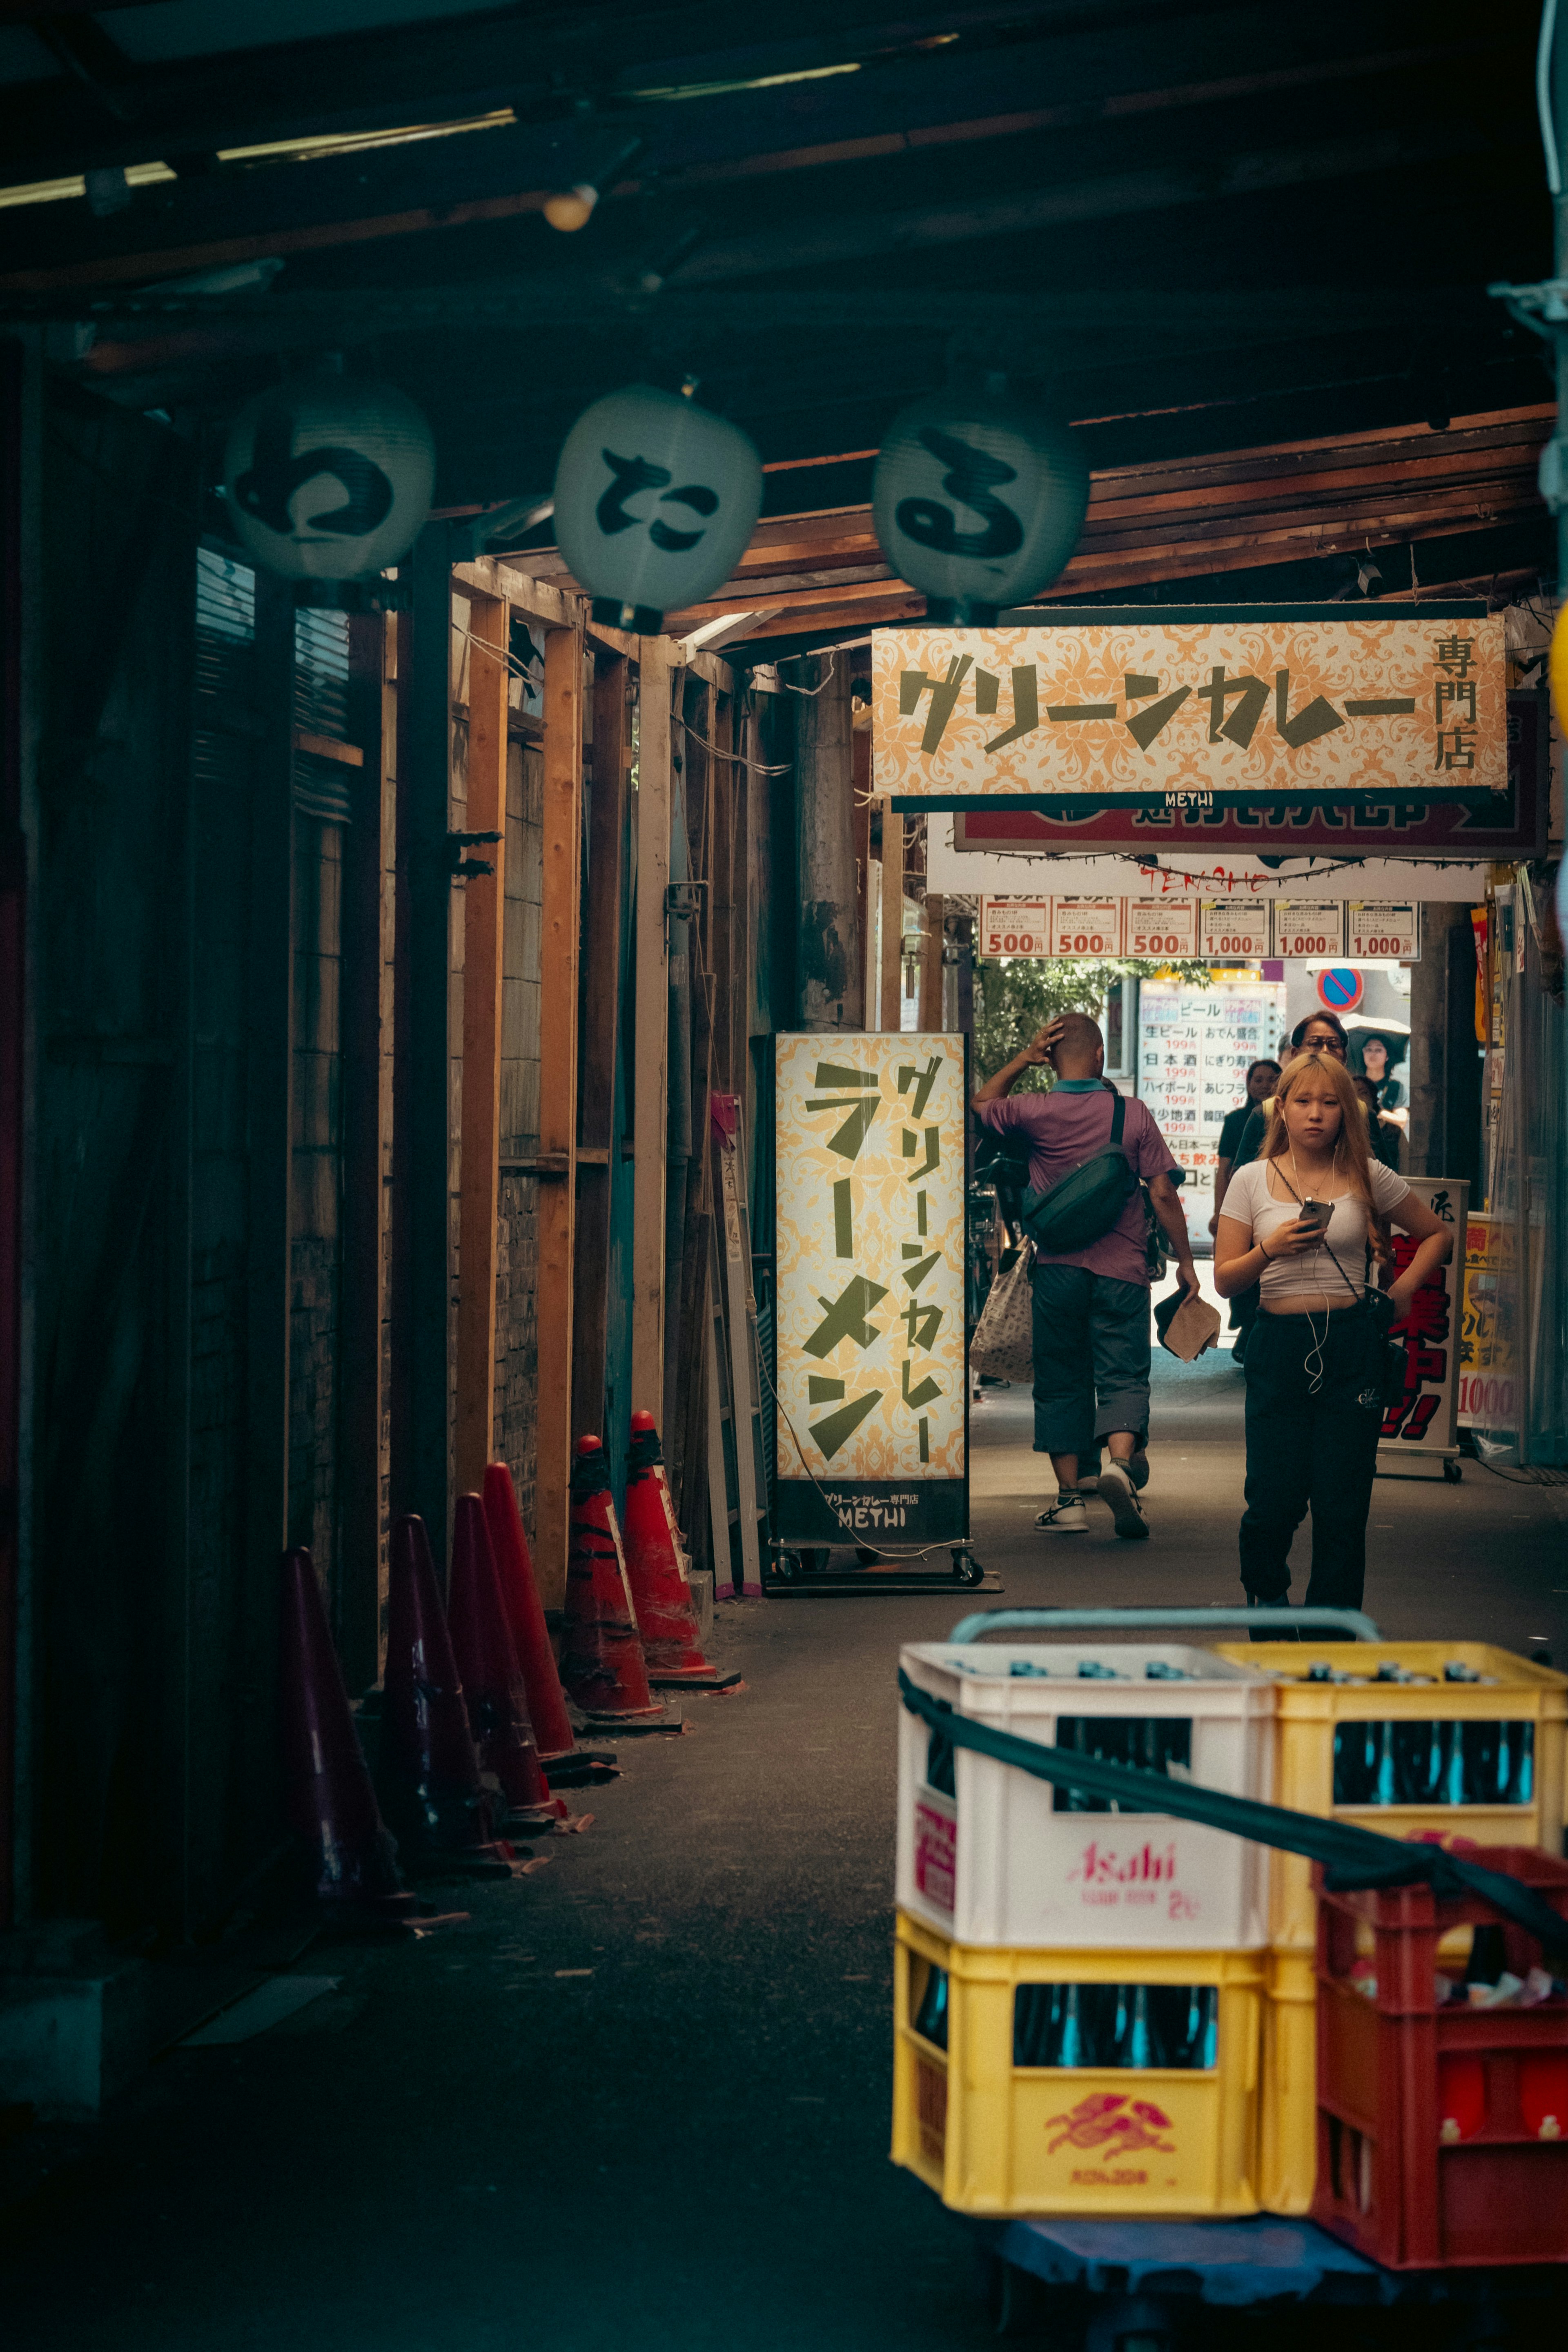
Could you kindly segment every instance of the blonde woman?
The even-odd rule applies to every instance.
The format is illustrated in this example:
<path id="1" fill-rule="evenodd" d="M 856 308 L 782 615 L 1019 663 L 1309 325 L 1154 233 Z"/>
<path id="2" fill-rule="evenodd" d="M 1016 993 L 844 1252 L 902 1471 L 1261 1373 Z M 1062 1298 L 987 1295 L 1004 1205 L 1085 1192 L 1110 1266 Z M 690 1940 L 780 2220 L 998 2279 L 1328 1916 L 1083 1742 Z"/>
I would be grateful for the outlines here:
<path id="1" fill-rule="evenodd" d="M 1364 1580 L 1365 1529 L 1384 1406 L 1376 1368 L 1382 1338 L 1363 1300 L 1368 1250 L 1384 1265 L 1392 1259 L 1385 1229 L 1393 1213 L 1419 1246 L 1390 1291 L 1396 1317 L 1404 1317 L 1417 1289 L 1450 1254 L 1452 1234 L 1398 1175 L 1372 1158 L 1367 1125 L 1349 1076 L 1339 1059 L 1310 1051 L 1292 1062 L 1278 1087 L 1274 1117 L 1260 1158 L 1233 1173 L 1217 1223 L 1213 1278 L 1222 1297 L 1260 1286 L 1260 1310 L 1247 1354 L 1247 1508 L 1240 1528 L 1241 1579 L 1252 1602 L 1273 1606 L 1289 1598 L 1290 1542 L 1309 1507 L 1312 1522 L 1312 1561 L 1307 1605 L 1360 1607 Z"/>

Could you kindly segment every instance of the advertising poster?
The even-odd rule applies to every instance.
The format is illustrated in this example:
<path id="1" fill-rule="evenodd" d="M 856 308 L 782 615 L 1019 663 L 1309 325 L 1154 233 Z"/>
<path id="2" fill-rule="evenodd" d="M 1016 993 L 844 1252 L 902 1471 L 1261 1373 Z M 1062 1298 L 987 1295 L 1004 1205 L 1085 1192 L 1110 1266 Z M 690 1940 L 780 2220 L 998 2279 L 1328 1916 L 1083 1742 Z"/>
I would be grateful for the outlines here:
<path id="1" fill-rule="evenodd" d="M 1282 983 L 1243 982 L 1228 986 L 1222 981 L 1207 989 L 1176 982 L 1144 981 L 1139 993 L 1138 1090 L 1185 1176 L 1181 1195 L 1194 1249 L 1205 1254 L 1213 1248 L 1208 1221 L 1214 1213 L 1214 1181 L 1220 1133 L 1226 1115 L 1245 1099 L 1246 1069 L 1253 1061 L 1276 1052 L 1282 1026 L 1285 989 Z"/>
<path id="2" fill-rule="evenodd" d="M 1260 894 L 1255 898 L 1228 898 L 1200 902 L 1200 953 L 1205 957 L 1262 959 L 1272 954 L 1269 901 Z"/>
<path id="3" fill-rule="evenodd" d="M 1468 1181 L 1411 1177 L 1411 1191 L 1456 1232 L 1453 1256 L 1416 1292 L 1408 1316 L 1394 1328 L 1405 1351 L 1406 1381 L 1405 1396 L 1385 1412 L 1378 1445 L 1378 1470 L 1381 1475 L 1442 1475 L 1445 1464 L 1456 1457 L 1461 1327 L 1461 1301 L 1465 1270 Z M 1399 1230 L 1396 1217 L 1393 1222 L 1394 1267 L 1392 1279 L 1409 1264 L 1417 1244 Z"/>
<path id="4" fill-rule="evenodd" d="M 1416 961 L 1420 954 L 1420 908 L 1418 903 L 1365 902 L 1350 902 L 1345 908 L 1347 941 L 1342 950 L 1352 961 L 1384 960 Z"/>
<path id="5" fill-rule="evenodd" d="M 874 791 L 897 799 L 950 803 L 984 798 L 1174 796 L 1201 807 L 1211 794 L 1398 795 L 1504 792 L 1509 773 L 1503 615 L 1464 605 L 1331 618 L 1305 608 L 1178 614 L 1065 608 L 1049 625 L 961 628 L 921 624 L 873 633 Z"/>
<path id="6" fill-rule="evenodd" d="M 776 1071 L 777 1297 L 777 1536 L 785 1541 L 917 1546 L 966 1534 L 967 1459 L 964 1297 L 966 1042 L 963 1034 L 821 1033 L 778 1036 Z"/>
<path id="7" fill-rule="evenodd" d="M 1345 907 L 1338 901 L 1311 901 L 1281 898 L 1273 904 L 1273 955 L 1283 960 L 1326 956 L 1337 958 L 1344 955 Z"/>
<path id="8" fill-rule="evenodd" d="M 1508 1433 L 1516 1428 L 1512 1336 L 1501 1305 L 1512 1266 L 1513 1233 L 1511 1225 L 1475 1213 L 1467 1220 L 1459 1350 L 1458 1425 Z"/>
<path id="9" fill-rule="evenodd" d="M 980 953 L 985 957 L 1011 956 L 1047 957 L 1052 952 L 1050 899 L 998 898 L 983 898 L 980 911 Z"/>

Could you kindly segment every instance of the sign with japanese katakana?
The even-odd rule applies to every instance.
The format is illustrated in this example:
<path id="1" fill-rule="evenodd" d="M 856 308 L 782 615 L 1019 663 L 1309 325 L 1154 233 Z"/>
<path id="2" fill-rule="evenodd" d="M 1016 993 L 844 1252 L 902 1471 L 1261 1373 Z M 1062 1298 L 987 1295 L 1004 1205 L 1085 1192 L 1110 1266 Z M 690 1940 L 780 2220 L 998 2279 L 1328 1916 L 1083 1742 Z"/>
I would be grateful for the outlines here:
<path id="1" fill-rule="evenodd" d="M 826 1033 L 776 1039 L 777 1470 L 775 1535 L 785 1540 L 906 1548 L 968 1533 L 964 1290 L 965 1038 L 954 1034 Z"/>
<path id="2" fill-rule="evenodd" d="M 913 626 L 873 634 L 874 790 L 897 801 L 959 806 L 978 800 L 1073 797 L 1102 802 L 1142 794 L 1200 811 L 1215 793 L 1403 796 L 1504 791 L 1509 777 L 1503 616 L 1479 606 L 1390 610 L 1352 619 L 1322 607 L 1164 614 L 1079 608 L 1041 626 L 979 628 Z"/>
<path id="3" fill-rule="evenodd" d="M 1457 1458 L 1457 1410 L 1458 1405 L 1468 1181 L 1416 1177 L 1409 1179 L 1412 1192 L 1454 1231 L 1454 1248 L 1448 1263 L 1437 1268 L 1415 1294 L 1407 1315 L 1394 1327 L 1394 1337 L 1404 1343 L 1406 1389 L 1399 1402 L 1385 1412 L 1378 1443 L 1379 1473 L 1440 1475 L 1443 1460 Z M 1417 1245 L 1399 1226 L 1397 1211 L 1391 1219 L 1394 1265 L 1384 1281 L 1392 1281 L 1410 1263 Z"/>

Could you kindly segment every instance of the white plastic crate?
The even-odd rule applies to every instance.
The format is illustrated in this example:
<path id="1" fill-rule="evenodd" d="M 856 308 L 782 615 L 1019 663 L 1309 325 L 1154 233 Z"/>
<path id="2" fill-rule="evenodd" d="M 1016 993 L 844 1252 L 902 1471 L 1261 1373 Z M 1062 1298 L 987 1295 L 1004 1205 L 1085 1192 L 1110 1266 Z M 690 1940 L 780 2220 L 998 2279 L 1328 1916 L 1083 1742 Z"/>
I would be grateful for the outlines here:
<path id="1" fill-rule="evenodd" d="M 950 1791 L 931 1784 L 932 1735 L 925 1722 L 900 1705 L 898 1905 L 957 1942 L 978 1946 L 1245 1949 L 1268 1944 L 1267 1850 L 1215 1828 L 1160 1814 L 1059 1809 L 1053 1785 L 964 1748 L 952 1749 Z M 909 1644 L 900 1661 L 911 1682 L 963 1715 L 1047 1747 L 1081 1745 L 1149 1769 L 1159 1768 L 1228 1794 L 1270 1801 L 1275 1690 L 1265 1676 L 1195 1646 L 1056 1643 L 1019 1646 L 998 1643 Z"/>

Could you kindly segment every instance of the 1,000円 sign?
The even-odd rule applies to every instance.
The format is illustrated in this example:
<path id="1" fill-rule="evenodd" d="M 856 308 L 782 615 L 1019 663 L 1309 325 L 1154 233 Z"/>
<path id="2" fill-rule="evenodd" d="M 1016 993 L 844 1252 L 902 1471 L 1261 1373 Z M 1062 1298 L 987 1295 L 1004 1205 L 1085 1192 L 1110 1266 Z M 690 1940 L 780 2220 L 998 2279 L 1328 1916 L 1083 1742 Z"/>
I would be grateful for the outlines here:
<path id="1" fill-rule="evenodd" d="M 1142 614 L 1079 611 L 1045 626 L 965 629 L 914 626 L 873 635 L 874 790 L 879 794 L 950 805 L 988 797 L 1266 794 L 1503 793 L 1508 778 L 1503 619 L 1479 607 L 1448 606 L 1352 620 L 1312 611 L 1188 614 L 1155 621 Z"/>
<path id="2" fill-rule="evenodd" d="M 886 1543 L 895 1549 L 965 1534 L 967 1489 L 964 1298 L 964 1196 L 965 1041 L 963 1035 L 824 1033 L 778 1037 L 776 1058 L 777 1307 L 777 1527 L 781 1538 L 809 1543 Z"/>

